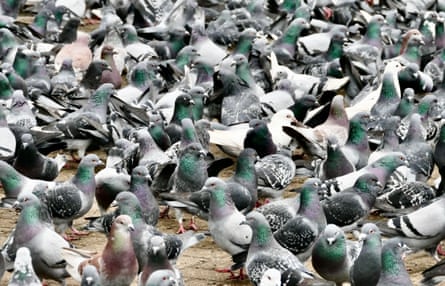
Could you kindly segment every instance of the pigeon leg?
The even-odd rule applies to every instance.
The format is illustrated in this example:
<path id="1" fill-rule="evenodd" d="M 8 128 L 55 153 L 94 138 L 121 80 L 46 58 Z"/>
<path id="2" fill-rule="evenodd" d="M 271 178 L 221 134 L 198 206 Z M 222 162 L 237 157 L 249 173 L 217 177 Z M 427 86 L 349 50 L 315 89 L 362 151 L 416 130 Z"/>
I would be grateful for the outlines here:
<path id="1" fill-rule="evenodd" d="M 70 228 L 73 235 L 79 236 L 83 235 L 87 235 L 90 233 L 87 231 L 81 231 L 77 230 L 74 226 L 71 226 Z"/>
<path id="2" fill-rule="evenodd" d="M 216 272 L 223 273 L 230 273 L 230 277 L 227 279 L 232 280 L 242 280 L 244 279 L 244 275 L 242 267 L 240 270 L 239 275 L 235 275 L 233 271 L 229 268 L 224 268 L 222 269 L 215 269 Z"/>
<path id="3" fill-rule="evenodd" d="M 158 217 L 163 218 L 169 218 L 169 206 L 165 207 L 160 213 L 160 216 Z"/>
<path id="4" fill-rule="evenodd" d="M 195 218 L 193 215 L 190 220 L 189 229 L 191 229 L 195 231 L 199 230 L 198 229 L 197 225 L 195 223 Z"/>

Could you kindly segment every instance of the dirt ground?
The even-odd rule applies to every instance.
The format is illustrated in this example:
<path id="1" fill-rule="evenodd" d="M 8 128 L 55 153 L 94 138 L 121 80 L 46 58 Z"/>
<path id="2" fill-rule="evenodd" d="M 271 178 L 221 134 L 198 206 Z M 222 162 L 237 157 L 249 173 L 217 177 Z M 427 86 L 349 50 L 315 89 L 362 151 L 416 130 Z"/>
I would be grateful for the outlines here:
<path id="1" fill-rule="evenodd" d="M 208 237 L 196 246 L 185 251 L 178 261 L 177 266 L 183 274 L 186 285 L 200 286 L 211 285 L 251 285 L 248 280 L 240 281 L 232 281 L 228 280 L 228 274 L 218 273 L 213 269 L 225 267 L 231 265 L 231 261 L 230 256 L 218 248 L 210 237 Z M 419 285 L 422 271 L 435 263 L 434 259 L 425 252 L 419 252 L 414 254 L 408 255 L 405 261 L 415 285 Z M 105 236 L 100 233 L 92 232 L 72 242 L 77 248 L 100 251 L 105 245 Z M 3 243 L 16 222 L 18 214 L 12 209 L 0 209 L 0 243 Z M 170 218 L 165 218 L 160 220 L 158 226 L 162 231 L 169 233 L 174 233 L 177 229 L 177 224 L 174 218 L 174 212 L 170 211 Z M 70 167 L 63 170 L 57 180 L 63 181 L 71 177 L 75 170 L 76 165 L 70 164 Z M 201 231 L 207 231 L 207 224 L 204 220 L 197 219 L 197 224 Z M 11 275 L 7 272 L 1 281 L 0 285 L 6 285 Z M 74 224 L 78 227 L 85 225 L 86 221 L 82 219 L 77 219 Z M 98 215 L 97 208 L 93 208 L 87 216 L 93 216 Z M 232 168 L 222 172 L 222 176 L 229 176 L 232 172 Z M 78 285 L 78 283 L 72 279 L 68 279 L 68 286 Z M 297 181 L 289 187 L 296 187 L 301 180 Z M 99 152 L 100 156 L 105 160 L 105 152 Z M 48 285 L 59 285 L 53 281 L 48 281 Z M 311 269 L 311 264 L 309 260 L 306 264 Z M 186 215 L 186 220 L 191 217 Z M 137 285 L 136 281 L 132 284 Z"/>

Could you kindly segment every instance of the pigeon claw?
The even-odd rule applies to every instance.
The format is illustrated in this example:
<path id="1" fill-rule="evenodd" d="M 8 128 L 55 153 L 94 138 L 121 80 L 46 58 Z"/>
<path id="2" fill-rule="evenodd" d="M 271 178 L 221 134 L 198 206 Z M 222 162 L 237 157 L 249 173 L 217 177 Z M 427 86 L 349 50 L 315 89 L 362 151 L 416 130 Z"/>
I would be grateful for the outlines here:
<path id="1" fill-rule="evenodd" d="M 197 225 L 196 225 L 194 216 L 192 216 L 190 220 L 190 225 L 189 223 L 188 229 L 191 230 L 197 231 L 198 229 Z"/>
<path id="2" fill-rule="evenodd" d="M 179 227 L 176 233 L 179 234 L 185 233 L 186 231 L 182 223 L 179 225 Z"/>

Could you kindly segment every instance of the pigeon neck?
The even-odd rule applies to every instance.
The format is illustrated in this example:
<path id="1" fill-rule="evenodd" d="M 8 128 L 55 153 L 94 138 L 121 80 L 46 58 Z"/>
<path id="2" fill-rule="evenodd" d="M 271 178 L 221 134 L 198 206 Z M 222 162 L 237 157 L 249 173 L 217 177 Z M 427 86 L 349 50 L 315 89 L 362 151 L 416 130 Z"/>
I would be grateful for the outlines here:
<path id="1" fill-rule="evenodd" d="M 399 275 L 404 270 L 403 263 L 403 262 L 399 256 L 395 254 L 392 250 L 387 250 L 382 253 L 382 272 L 386 274 L 393 275 Z"/>
<path id="2" fill-rule="evenodd" d="M 247 57 L 251 49 L 252 45 L 252 39 L 245 37 L 243 38 L 241 38 L 236 47 L 234 52 L 236 53 L 234 54 L 241 54 L 246 56 Z"/>
<path id="3" fill-rule="evenodd" d="M 173 118 L 171 121 L 176 123 L 181 124 L 181 120 L 185 118 L 191 118 L 191 108 L 188 106 L 183 105 L 185 104 L 179 103 L 177 104 L 175 104 L 175 106 Z"/>
<path id="4" fill-rule="evenodd" d="M 248 66 L 248 64 L 249 63 L 245 62 L 238 65 L 237 64 L 236 73 L 240 79 L 241 78 L 242 80 L 250 85 L 254 84 L 254 82 Z"/>
<path id="5" fill-rule="evenodd" d="M 256 176 L 254 162 L 249 158 L 245 158 L 241 156 L 240 156 L 237 163 L 235 172 L 235 176 L 236 178 L 240 178 L 244 180 L 252 180 L 256 179 Z"/>
<path id="6" fill-rule="evenodd" d="M 20 216 L 20 220 L 25 226 L 26 224 L 26 228 L 31 230 L 35 228 L 36 226 L 40 225 L 40 215 L 39 206 L 40 205 L 36 204 L 34 205 L 28 206 L 23 209 L 21 214 Z"/>
<path id="7" fill-rule="evenodd" d="M 443 49 L 444 47 L 445 49 L 445 22 L 439 22 L 435 24 L 436 36 L 435 42 L 436 44 L 436 50 L 442 50 L 442 52 L 441 54 L 443 59 L 443 56 L 445 52 Z"/>
<path id="8" fill-rule="evenodd" d="M 329 244 L 325 238 L 321 237 L 320 239 L 321 243 L 321 247 L 314 247 L 315 256 L 317 260 L 324 261 L 329 261 L 334 263 L 341 267 L 341 266 L 345 259 L 347 254 L 346 251 L 346 242 L 344 237 L 338 236 L 333 244 Z"/>
<path id="9" fill-rule="evenodd" d="M 295 45 L 296 42 L 303 28 L 298 25 L 293 25 L 291 26 L 290 26 L 283 36 L 282 41 L 283 43 L 291 45 Z"/>
<path id="10" fill-rule="evenodd" d="M 23 187 L 24 183 L 25 177 L 18 172 L 12 167 L 8 165 L 8 168 L 0 173 L 0 180 L 7 197 L 17 197 Z"/>
<path id="11" fill-rule="evenodd" d="M 409 43 L 407 49 L 405 53 L 405 56 L 409 61 L 417 63 L 419 61 L 420 55 L 420 51 L 418 45 L 416 44 Z"/>
<path id="12" fill-rule="evenodd" d="M 380 24 L 373 22 L 374 23 L 370 23 L 370 24 L 368 27 L 366 34 L 366 38 L 369 40 L 373 40 L 380 39 L 381 29 L 381 28 Z"/>
<path id="13" fill-rule="evenodd" d="M 134 70 L 131 76 L 131 80 L 132 84 L 138 88 L 143 88 L 148 80 L 148 76 L 147 72 L 143 69 L 134 69 Z"/>
<path id="14" fill-rule="evenodd" d="M 381 89 L 379 100 L 388 103 L 393 103 L 398 101 L 400 97 L 399 94 L 400 94 L 400 90 L 397 75 L 391 72 L 387 72 L 384 76 Z"/>
<path id="15" fill-rule="evenodd" d="M 270 242 L 273 238 L 272 233 L 268 224 L 259 223 L 253 228 L 253 232 L 251 245 L 261 248 L 267 247 L 270 243 Z"/>
<path id="16" fill-rule="evenodd" d="M 214 219 L 219 218 L 224 218 L 234 211 L 232 207 L 233 203 L 230 198 L 226 195 L 225 190 L 221 188 L 214 190 L 211 193 L 211 198 L 209 206 L 210 213 L 210 217 Z"/>
<path id="17" fill-rule="evenodd" d="M 349 134 L 347 142 L 347 144 L 350 144 L 362 147 L 361 149 L 365 149 L 368 148 L 369 150 L 369 146 L 367 136 L 367 132 L 366 130 L 361 123 L 355 120 L 351 120 L 350 122 L 349 129 Z"/>
<path id="18" fill-rule="evenodd" d="M 332 40 L 329 46 L 327 54 L 327 60 L 330 61 L 340 58 L 343 54 L 343 41 L 340 41 Z"/>
<path id="19" fill-rule="evenodd" d="M 33 28 L 37 30 L 37 32 L 41 34 L 42 35 L 45 33 L 48 20 L 48 18 L 44 13 L 40 13 L 36 15 L 33 22 Z"/>
<path id="20" fill-rule="evenodd" d="M 12 98 L 13 91 L 11 87 L 7 78 L 3 78 L 5 79 L 0 80 L 0 99 L 9 99 L 11 96 Z"/>
<path id="21" fill-rule="evenodd" d="M 73 179 L 73 183 L 83 192 L 88 193 L 92 193 L 94 194 L 95 189 L 94 168 L 95 167 L 85 166 L 81 164 L 80 164 L 76 173 Z"/>

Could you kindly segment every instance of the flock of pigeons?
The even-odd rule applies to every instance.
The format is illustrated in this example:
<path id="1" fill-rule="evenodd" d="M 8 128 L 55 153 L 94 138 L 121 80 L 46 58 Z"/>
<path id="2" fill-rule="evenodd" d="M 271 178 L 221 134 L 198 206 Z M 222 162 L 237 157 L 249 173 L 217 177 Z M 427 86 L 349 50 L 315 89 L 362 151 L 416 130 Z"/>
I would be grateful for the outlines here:
<path id="1" fill-rule="evenodd" d="M 138 285 L 184 285 L 183 278 L 174 263 L 183 251 L 210 235 L 217 246 L 231 255 L 234 265 L 217 271 L 230 273 L 232 279 L 247 278 L 255 285 L 413 285 L 402 258 L 409 251 L 427 250 L 439 263 L 423 271 L 423 285 L 435 285 L 445 278 L 445 261 L 438 258 L 445 253 L 439 244 L 445 237 L 445 180 L 431 178 L 434 170 L 445 177 L 445 128 L 442 124 L 445 108 L 445 0 L 382 0 L 378 2 L 354 0 L 175 0 L 44 0 L 38 1 L 6 0 L 0 2 L 0 179 L 4 192 L 1 205 L 21 210 L 16 225 L 1 248 L 0 272 L 13 271 L 9 285 L 40 285 L 43 279 L 55 280 L 65 286 L 65 278 L 72 277 L 82 285 L 129 285 L 137 279 Z M 69 241 L 86 233 L 73 227 L 73 220 L 84 217 L 96 202 L 102 216 L 88 219 L 85 229 L 104 232 L 108 240 L 100 254 L 76 248 Z M 80 161 L 73 177 L 63 182 L 55 181 L 67 160 L 65 155 L 47 156 L 51 151 L 69 151 Z M 178 224 L 178 234 L 162 233 L 155 225 L 173 207 Z M 306 178 L 294 197 L 282 197 L 296 179 Z M 208 230 L 199 231 L 194 216 L 208 220 Z M 97 28 L 86 33 L 80 23 L 99 21 Z M 222 170 L 236 164 L 230 179 L 219 175 Z M 32 23 L 21 22 L 18 13 L 32 13 Z M 100 149 L 108 151 L 105 164 L 93 151 Z M 218 157 L 209 151 L 216 146 L 229 156 Z M 190 224 L 184 225 L 183 212 L 193 214 Z M 303 265 L 310 259 L 315 273 Z"/>

